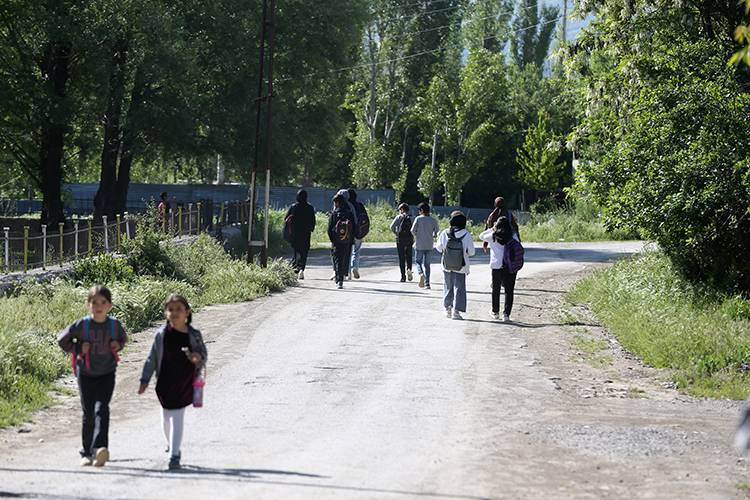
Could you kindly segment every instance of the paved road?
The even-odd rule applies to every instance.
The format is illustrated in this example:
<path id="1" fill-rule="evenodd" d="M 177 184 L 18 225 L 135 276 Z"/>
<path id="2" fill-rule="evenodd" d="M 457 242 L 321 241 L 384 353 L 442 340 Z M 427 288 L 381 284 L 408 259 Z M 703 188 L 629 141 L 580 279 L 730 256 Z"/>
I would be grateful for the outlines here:
<path id="1" fill-rule="evenodd" d="M 748 468 L 733 456 L 728 444 L 737 409 L 734 403 L 693 400 L 661 385 L 663 374 L 644 367 L 612 342 L 610 363 L 591 363 L 578 354 L 570 339 L 580 330 L 591 336 L 607 334 L 593 324 L 563 325 L 560 321 L 563 291 L 591 267 L 640 249 L 638 243 L 530 245 L 518 288 L 515 325 L 489 321 L 489 272 L 485 255 L 478 255 L 469 278 L 469 309 L 464 322 L 444 318 L 439 281 L 430 293 L 419 289 L 415 283 L 398 284 L 394 249 L 379 244 L 365 249 L 363 279 L 336 291 L 329 280 L 326 253 L 318 251 L 301 287 L 251 303 L 206 308 L 194 319 L 209 341 L 210 365 L 205 408 L 188 410 L 181 472 L 167 472 L 155 396 L 136 398 L 137 374 L 148 340 L 146 333 L 129 350 L 120 369 L 111 435 L 112 461 L 103 470 L 77 466 L 78 420 L 75 397 L 37 416 L 34 424 L 0 433 L 0 494 L 35 497 L 138 498 L 633 498 L 724 498 L 738 496 Z"/>

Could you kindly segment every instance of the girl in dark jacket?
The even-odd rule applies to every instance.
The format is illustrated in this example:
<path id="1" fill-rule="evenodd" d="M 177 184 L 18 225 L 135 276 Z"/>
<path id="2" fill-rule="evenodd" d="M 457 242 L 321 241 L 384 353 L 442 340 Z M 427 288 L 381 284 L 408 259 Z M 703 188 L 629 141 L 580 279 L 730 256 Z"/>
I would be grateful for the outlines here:
<path id="1" fill-rule="evenodd" d="M 334 208 L 329 218 L 328 231 L 329 238 L 332 244 L 331 252 L 337 288 L 343 289 L 343 281 L 348 272 L 350 253 L 350 248 L 354 240 L 355 224 L 355 218 L 345 198 L 338 193 L 333 199 Z"/>
<path id="2" fill-rule="evenodd" d="M 294 252 L 294 257 L 292 261 L 292 265 L 298 274 L 299 279 L 304 279 L 304 272 L 310 247 L 311 233 L 314 231 L 316 223 L 314 207 L 307 203 L 308 196 L 306 190 L 300 190 L 297 194 L 296 198 L 297 202 L 290 207 L 285 218 L 286 222 L 291 215 L 291 227 L 290 244 Z"/>

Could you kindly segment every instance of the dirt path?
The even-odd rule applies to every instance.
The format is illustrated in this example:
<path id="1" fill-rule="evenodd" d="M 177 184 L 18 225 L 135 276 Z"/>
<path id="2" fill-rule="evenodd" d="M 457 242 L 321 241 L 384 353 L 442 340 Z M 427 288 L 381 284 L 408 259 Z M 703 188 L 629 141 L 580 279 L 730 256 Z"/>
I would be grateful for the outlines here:
<path id="1" fill-rule="evenodd" d="M 37 416 L 33 424 L 0 432 L 0 495 L 37 497 L 136 498 L 644 498 L 731 498 L 744 497 L 749 468 L 728 447 L 739 405 L 731 402 L 694 400 L 667 387 L 665 374 L 643 366 L 565 302 L 563 292 L 593 267 L 641 247 L 636 243 L 529 245 L 526 265 L 519 279 L 513 325 L 490 321 L 489 272 L 485 255 L 475 260 L 469 280 L 469 310 L 463 323 L 444 318 L 438 278 L 432 291 L 396 282 L 395 251 L 377 244 L 365 250 L 363 278 L 336 291 L 329 280 L 326 253 L 317 253 L 301 287 L 252 303 L 206 308 L 194 319 L 209 341 L 210 367 L 205 409 L 188 409 L 181 472 L 166 473 L 158 405 L 154 396 L 136 398 L 137 372 L 149 341 L 146 333 L 129 350 L 119 374 L 110 440 L 113 461 L 102 470 L 77 466 L 79 410 L 74 396 Z"/>

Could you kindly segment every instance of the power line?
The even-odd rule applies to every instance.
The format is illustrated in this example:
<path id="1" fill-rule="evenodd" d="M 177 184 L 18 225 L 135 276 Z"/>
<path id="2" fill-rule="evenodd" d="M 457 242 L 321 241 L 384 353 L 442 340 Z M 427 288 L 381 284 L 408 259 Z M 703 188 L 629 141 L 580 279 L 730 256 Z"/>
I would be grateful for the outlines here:
<path id="1" fill-rule="evenodd" d="M 332 73 L 338 73 L 350 70 L 370 67 L 374 65 L 379 66 L 393 62 L 410 59 L 421 56 L 442 51 L 443 47 L 435 49 L 429 49 L 405 56 L 394 58 L 373 63 L 366 63 L 316 72 L 301 76 L 300 78 L 307 78 L 323 74 Z M 519 33 L 560 21 L 564 16 L 559 16 L 555 19 L 539 23 L 515 30 L 508 31 L 501 34 L 484 37 L 483 41 L 494 39 L 501 37 Z M 292 79 L 291 77 L 282 80 L 278 83 Z M 570 17 L 570 13 L 567 17 Z"/>

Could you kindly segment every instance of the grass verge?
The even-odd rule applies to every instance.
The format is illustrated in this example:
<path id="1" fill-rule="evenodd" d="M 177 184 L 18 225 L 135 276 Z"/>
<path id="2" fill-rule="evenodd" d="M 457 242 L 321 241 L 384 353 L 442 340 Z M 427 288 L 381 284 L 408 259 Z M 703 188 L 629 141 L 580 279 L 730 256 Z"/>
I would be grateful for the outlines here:
<path id="1" fill-rule="evenodd" d="M 128 332 L 138 332 L 162 316 L 162 304 L 169 292 L 186 295 L 194 309 L 209 304 L 245 301 L 280 290 L 296 281 L 292 268 L 280 261 L 274 261 L 265 269 L 232 259 L 215 240 L 205 234 L 190 244 L 174 245 L 155 234 L 144 231 L 129 247 L 128 257 L 105 256 L 83 260 L 77 264 L 71 277 L 44 284 L 25 284 L 12 296 L 0 298 L 0 422 L 0 426 L 20 424 L 27 419 L 32 411 L 48 404 L 53 382 L 69 369 L 68 360 L 55 343 L 56 335 L 70 323 L 86 314 L 84 303 L 88 287 L 100 281 L 110 287 L 113 293 L 113 314 L 124 323 Z"/>
<path id="2" fill-rule="evenodd" d="M 623 346 L 652 366 L 671 369 L 674 381 L 679 389 L 696 396 L 742 399 L 748 396 L 750 385 L 750 299 L 706 290 L 685 280 L 673 267 L 667 257 L 659 252 L 649 252 L 621 261 L 611 267 L 600 271 L 578 283 L 569 296 L 571 302 L 588 304 L 597 317 L 618 339 Z"/>

